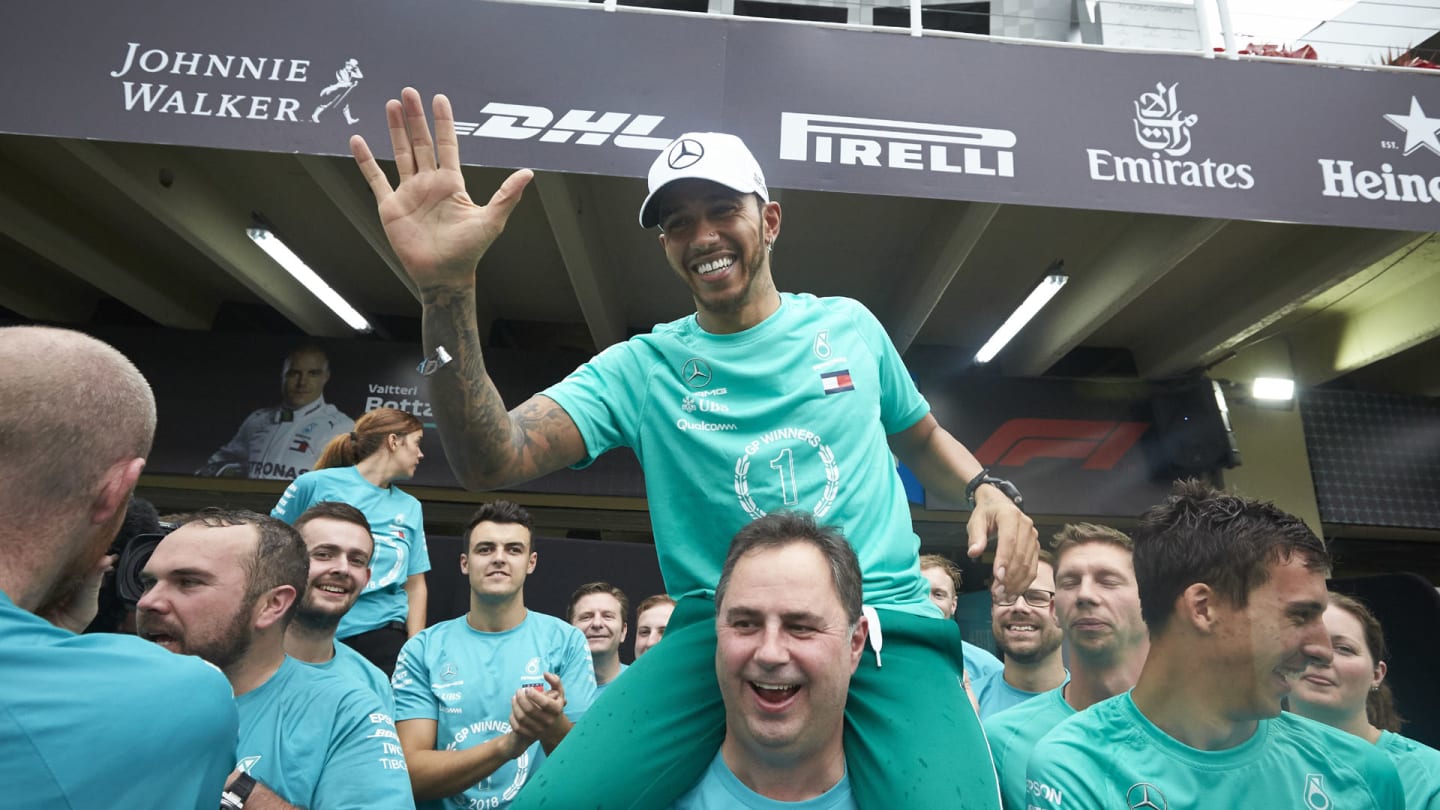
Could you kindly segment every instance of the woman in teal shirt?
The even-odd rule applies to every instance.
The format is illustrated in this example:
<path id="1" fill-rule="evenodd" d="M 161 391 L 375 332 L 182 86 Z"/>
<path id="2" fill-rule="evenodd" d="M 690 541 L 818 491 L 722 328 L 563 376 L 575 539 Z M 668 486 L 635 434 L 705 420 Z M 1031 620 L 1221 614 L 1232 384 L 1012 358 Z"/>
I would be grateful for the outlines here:
<path id="1" fill-rule="evenodd" d="M 1335 653 L 1330 666 L 1310 665 L 1289 697 L 1291 711 L 1363 738 L 1381 747 L 1397 766 L 1409 810 L 1440 810 L 1440 752 L 1397 733 L 1402 725 L 1389 686 L 1384 682 L 1389 655 L 1380 623 L 1367 607 L 1351 597 L 1332 592 L 1323 618 Z"/>

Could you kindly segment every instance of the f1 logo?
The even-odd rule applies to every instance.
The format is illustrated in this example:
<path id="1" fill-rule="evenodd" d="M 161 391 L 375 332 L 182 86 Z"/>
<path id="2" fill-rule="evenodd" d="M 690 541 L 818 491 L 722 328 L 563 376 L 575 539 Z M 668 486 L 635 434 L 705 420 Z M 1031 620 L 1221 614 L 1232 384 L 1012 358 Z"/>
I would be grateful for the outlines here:
<path id="1" fill-rule="evenodd" d="M 1081 468 L 1089 470 L 1110 470 L 1130 450 L 1149 427 L 1149 423 L 1092 420 L 1018 418 L 1005 422 L 980 446 L 975 455 L 982 465 L 1021 466 L 1036 458 L 1086 459 Z"/>

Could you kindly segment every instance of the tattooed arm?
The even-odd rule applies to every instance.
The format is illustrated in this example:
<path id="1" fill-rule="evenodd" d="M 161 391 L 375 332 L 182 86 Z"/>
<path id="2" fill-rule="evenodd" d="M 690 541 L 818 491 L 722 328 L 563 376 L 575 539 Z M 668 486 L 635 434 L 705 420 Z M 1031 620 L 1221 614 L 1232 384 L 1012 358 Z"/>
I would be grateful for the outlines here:
<path id="1" fill-rule="evenodd" d="M 534 397 L 508 413 L 487 372 L 480 347 L 475 304 L 475 268 L 502 230 L 532 175 L 527 169 L 514 172 L 484 206 L 475 205 L 465 190 L 451 106 L 443 94 L 433 98 L 435 133 L 433 141 L 418 91 L 405 87 L 400 99 L 387 101 L 386 116 L 400 182 L 394 189 L 362 137 L 353 135 L 349 146 L 360 170 L 376 198 L 387 238 L 422 296 L 425 355 L 443 345 L 454 359 L 431 378 L 432 401 L 448 458 L 463 486 L 474 489 L 491 489 L 525 481 L 578 462 L 585 454 L 584 441 L 572 420 L 554 401 L 542 396 Z"/>

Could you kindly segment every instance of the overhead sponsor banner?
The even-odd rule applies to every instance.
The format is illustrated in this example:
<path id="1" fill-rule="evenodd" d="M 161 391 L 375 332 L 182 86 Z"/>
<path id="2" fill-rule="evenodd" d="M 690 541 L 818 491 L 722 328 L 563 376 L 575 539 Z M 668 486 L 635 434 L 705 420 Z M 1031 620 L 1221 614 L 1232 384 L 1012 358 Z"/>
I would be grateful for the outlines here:
<path id="1" fill-rule="evenodd" d="M 729 130 L 747 139 L 776 187 L 1424 231 L 1433 230 L 1440 204 L 1440 84 L 1432 76 L 1297 64 L 1273 64 L 828 29 L 747 19 L 601 11 L 596 5 L 547 6 L 448 0 L 411 4 L 380 0 L 208 4 L 152 0 L 140 15 L 129 5 L 61 0 L 15 6 L 0 36 L 13 69 L 0 97 L 0 132 L 316 154 L 347 154 L 347 136 L 358 131 L 383 152 L 388 141 L 382 105 L 405 84 L 450 95 L 464 161 L 639 178 L 663 144 L 686 130 Z"/>

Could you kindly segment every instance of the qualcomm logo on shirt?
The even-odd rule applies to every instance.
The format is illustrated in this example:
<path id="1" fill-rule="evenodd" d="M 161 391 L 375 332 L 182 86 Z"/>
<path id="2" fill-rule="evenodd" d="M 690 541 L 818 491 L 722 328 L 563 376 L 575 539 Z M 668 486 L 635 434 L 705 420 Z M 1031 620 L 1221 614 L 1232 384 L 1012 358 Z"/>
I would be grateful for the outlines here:
<path id="1" fill-rule="evenodd" d="M 1200 122 L 1197 113 L 1186 114 L 1180 107 L 1177 93 L 1178 83 L 1156 83 L 1154 92 L 1145 92 L 1133 101 L 1135 137 L 1140 146 L 1150 152 L 1149 157 L 1117 155 L 1105 149 L 1087 148 L 1089 177 L 1097 181 L 1180 187 L 1248 190 L 1256 185 L 1250 164 L 1231 164 L 1207 159 L 1200 161 L 1180 159 L 1190 154 L 1193 146 L 1192 129 Z"/>
<path id="2" fill-rule="evenodd" d="M 881 167 L 1007 178 L 1014 178 L 1014 147 L 1018 139 L 1011 130 L 861 117 L 782 112 L 779 158 L 788 160 L 856 166 Z"/>
<path id="3" fill-rule="evenodd" d="M 1354 170 L 1355 161 L 1320 158 L 1318 162 L 1324 187 L 1322 196 L 1413 203 L 1431 203 L 1440 201 L 1440 173 L 1429 176 L 1419 173 L 1397 171 L 1393 162 L 1380 163 L 1378 172 L 1371 169 Z M 1386 136 L 1379 141 L 1379 149 L 1387 151 L 1399 151 L 1405 159 L 1422 150 L 1432 153 L 1422 157 L 1431 171 L 1440 171 L 1440 165 L 1433 158 L 1440 155 L 1440 117 L 1428 117 L 1417 97 L 1411 96 L 1408 113 L 1383 114 L 1383 122 L 1404 134 L 1403 142 L 1394 139 L 1394 133 L 1385 127 Z M 1440 103 L 1432 102 L 1432 109 L 1440 110 Z"/>

